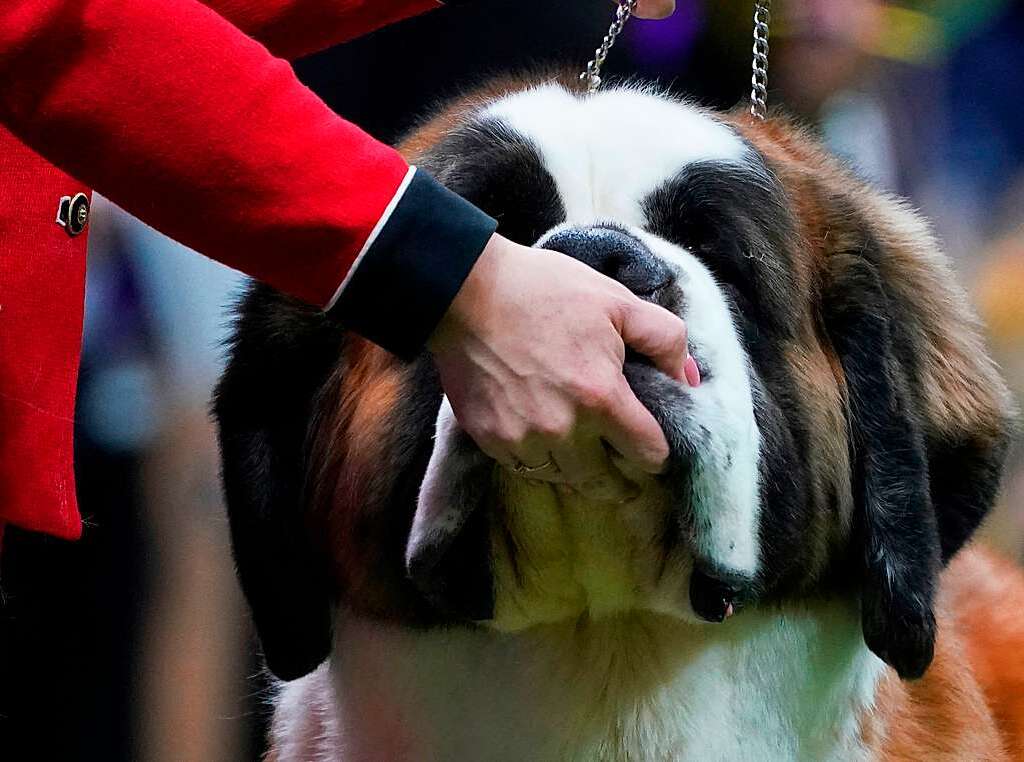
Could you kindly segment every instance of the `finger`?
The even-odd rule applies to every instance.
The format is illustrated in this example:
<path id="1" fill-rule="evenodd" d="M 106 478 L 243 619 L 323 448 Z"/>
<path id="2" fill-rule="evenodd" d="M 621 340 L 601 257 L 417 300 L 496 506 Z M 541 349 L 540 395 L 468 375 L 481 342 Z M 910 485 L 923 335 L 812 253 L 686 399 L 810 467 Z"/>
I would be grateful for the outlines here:
<path id="1" fill-rule="evenodd" d="M 565 481 L 557 461 L 552 455 L 551 445 L 538 436 L 530 436 L 511 450 L 509 458 L 511 464 L 504 464 L 515 474 L 524 478 L 536 480 L 561 482 Z"/>
<path id="2" fill-rule="evenodd" d="M 600 501 L 620 503 L 636 496 L 639 488 L 627 479 L 613 464 L 605 446 L 601 440 L 594 436 L 581 436 L 553 453 L 565 482 L 577 491 L 589 498 Z"/>
<path id="3" fill-rule="evenodd" d="M 601 436 L 628 462 L 648 473 L 658 473 L 662 470 L 669 451 L 665 435 L 651 413 L 639 402 L 624 377 L 611 405 L 598 423 Z"/>
<path id="4" fill-rule="evenodd" d="M 675 0 L 640 0 L 637 7 L 636 15 L 641 18 L 654 19 L 661 19 L 671 15 L 675 9 Z"/>
<path id="5" fill-rule="evenodd" d="M 621 320 L 620 333 L 624 342 L 633 349 L 649 357 L 658 369 L 677 380 L 682 381 L 686 379 L 685 368 L 688 354 L 686 325 L 682 320 L 664 308 L 636 298 L 626 309 Z"/>

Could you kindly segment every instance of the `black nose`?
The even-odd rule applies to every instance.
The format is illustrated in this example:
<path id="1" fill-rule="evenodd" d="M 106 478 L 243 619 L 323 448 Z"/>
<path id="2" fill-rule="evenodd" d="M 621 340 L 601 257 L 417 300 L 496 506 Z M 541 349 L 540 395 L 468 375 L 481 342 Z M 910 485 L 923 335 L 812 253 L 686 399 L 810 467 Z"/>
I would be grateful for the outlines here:
<path id="1" fill-rule="evenodd" d="M 638 238 L 621 229 L 607 226 L 592 226 L 581 228 L 566 228 L 555 233 L 540 244 L 545 248 L 557 251 L 577 259 L 604 274 L 617 280 L 638 295 L 648 295 L 671 282 L 672 271 Z"/>

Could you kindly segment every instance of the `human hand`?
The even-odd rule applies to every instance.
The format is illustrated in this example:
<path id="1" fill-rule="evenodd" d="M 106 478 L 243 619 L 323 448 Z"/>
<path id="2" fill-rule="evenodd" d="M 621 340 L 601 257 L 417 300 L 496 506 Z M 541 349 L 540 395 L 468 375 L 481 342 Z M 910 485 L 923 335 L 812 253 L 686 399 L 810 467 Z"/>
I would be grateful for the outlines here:
<path id="1" fill-rule="evenodd" d="M 693 361 L 688 359 L 686 325 L 670 312 L 638 298 L 623 285 L 561 253 L 519 245 L 494 234 L 429 343 L 444 387 L 460 424 L 484 452 L 507 467 L 532 467 L 531 478 L 564 482 L 585 493 L 610 499 L 622 498 L 632 489 L 612 463 L 605 442 L 634 467 L 653 474 L 661 470 L 669 450 L 663 433 L 650 412 L 637 400 L 622 373 L 626 345 L 649 357 L 661 371 L 683 382 L 688 372 L 693 383 L 699 383 Z"/>
<path id="2" fill-rule="evenodd" d="M 675 11 L 675 0 L 639 0 L 636 12 L 637 17 L 651 19 L 661 19 L 669 16 Z"/>

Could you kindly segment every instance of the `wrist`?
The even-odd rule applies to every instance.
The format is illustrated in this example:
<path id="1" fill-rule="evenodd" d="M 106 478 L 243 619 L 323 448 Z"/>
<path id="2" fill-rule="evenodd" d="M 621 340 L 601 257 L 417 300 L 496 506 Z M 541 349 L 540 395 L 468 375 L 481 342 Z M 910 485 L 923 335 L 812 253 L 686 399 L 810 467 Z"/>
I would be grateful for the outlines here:
<path id="1" fill-rule="evenodd" d="M 507 268 L 510 259 L 521 255 L 518 249 L 524 248 L 496 233 L 491 236 L 450 305 L 426 343 L 428 349 L 435 354 L 445 351 L 467 334 L 473 333 L 488 308 L 488 302 L 493 298 L 496 285 L 501 278 L 501 272 Z"/>
<path id="2" fill-rule="evenodd" d="M 404 193 L 400 187 L 392 208 L 374 230 L 338 292 L 334 306 L 328 312 L 343 325 L 405 359 L 411 359 L 420 353 L 493 235 L 496 221 L 422 171 L 410 171 Z"/>

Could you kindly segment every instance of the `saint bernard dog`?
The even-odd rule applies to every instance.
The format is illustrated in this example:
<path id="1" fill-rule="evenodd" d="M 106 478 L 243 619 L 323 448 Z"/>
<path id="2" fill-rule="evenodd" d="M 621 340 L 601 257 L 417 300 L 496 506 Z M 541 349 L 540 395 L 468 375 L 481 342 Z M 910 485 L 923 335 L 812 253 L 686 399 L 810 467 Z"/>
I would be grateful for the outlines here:
<path id="1" fill-rule="evenodd" d="M 926 223 L 903 202 L 867 186 L 802 130 L 780 117 L 757 122 L 742 112 L 718 114 L 639 85 L 609 88 L 591 96 L 557 79 L 498 83 L 448 105 L 401 144 L 407 158 L 498 219 L 505 236 L 572 255 L 684 318 L 703 382 L 695 388 L 669 379 L 638 355 L 626 358 L 626 378 L 665 430 L 672 454 L 662 475 L 630 474 L 636 497 L 608 505 L 516 475 L 487 458 L 458 426 L 427 353 L 408 364 L 343 329 L 330 317 L 258 284 L 244 297 L 216 402 L 227 499 L 238 569 L 271 669 L 288 678 L 275 693 L 270 759 L 284 761 L 811 760 L 1007 760 L 1024 758 L 1024 578 L 1013 565 L 966 544 L 995 500 L 1013 419 L 1011 399 L 981 339 L 977 320 Z"/>

